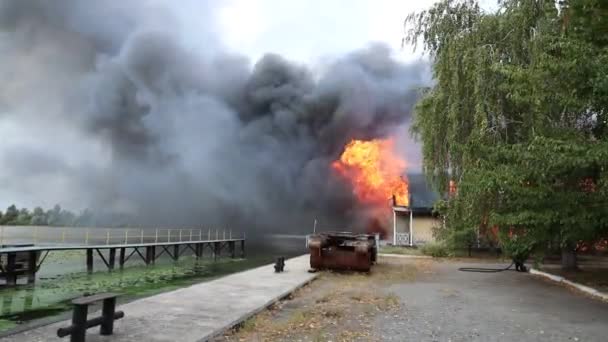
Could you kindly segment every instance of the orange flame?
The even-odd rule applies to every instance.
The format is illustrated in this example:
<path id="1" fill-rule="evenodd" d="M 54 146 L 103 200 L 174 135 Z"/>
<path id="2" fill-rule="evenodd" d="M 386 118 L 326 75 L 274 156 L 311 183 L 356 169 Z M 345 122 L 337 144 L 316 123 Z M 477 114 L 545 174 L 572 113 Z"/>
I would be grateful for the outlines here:
<path id="1" fill-rule="evenodd" d="M 333 162 L 332 167 L 340 174 L 352 183 L 354 193 L 361 202 L 381 206 L 390 205 L 390 200 L 394 197 L 396 205 L 409 206 L 409 194 L 407 181 L 403 176 L 407 164 L 395 154 L 393 139 L 375 139 L 370 141 L 353 140 L 347 144 L 339 160 Z"/>

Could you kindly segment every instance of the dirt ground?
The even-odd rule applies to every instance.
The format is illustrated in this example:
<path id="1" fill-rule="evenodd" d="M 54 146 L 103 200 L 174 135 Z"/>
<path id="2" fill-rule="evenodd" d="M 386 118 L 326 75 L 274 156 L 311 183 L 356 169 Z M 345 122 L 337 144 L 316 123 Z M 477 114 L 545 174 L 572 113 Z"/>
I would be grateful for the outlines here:
<path id="1" fill-rule="evenodd" d="M 504 266 L 472 261 L 392 258 L 381 258 L 370 274 L 323 272 L 318 279 L 295 293 L 289 298 L 262 312 L 214 341 L 454 341 L 605 341 L 608 334 L 608 304 L 587 297 L 562 286 L 556 285 L 526 273 L 506 272 L 488 274 L 459 272 L 458 267 L 492 267 Z"/>

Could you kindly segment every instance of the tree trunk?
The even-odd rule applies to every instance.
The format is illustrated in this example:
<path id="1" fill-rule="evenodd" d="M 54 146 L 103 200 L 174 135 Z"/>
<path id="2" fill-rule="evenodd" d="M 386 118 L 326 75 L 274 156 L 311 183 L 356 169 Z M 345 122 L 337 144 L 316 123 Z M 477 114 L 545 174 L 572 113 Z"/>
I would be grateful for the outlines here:
<path id="1" fill-rule="evenodd" d="M 571 244 L 567 244 L 566 246 L 562 247 L 561 252 L 561 265 L 563 270 L 577 270 L 578 268 L 577 261 L 577 257 L 575 247 Z"/>

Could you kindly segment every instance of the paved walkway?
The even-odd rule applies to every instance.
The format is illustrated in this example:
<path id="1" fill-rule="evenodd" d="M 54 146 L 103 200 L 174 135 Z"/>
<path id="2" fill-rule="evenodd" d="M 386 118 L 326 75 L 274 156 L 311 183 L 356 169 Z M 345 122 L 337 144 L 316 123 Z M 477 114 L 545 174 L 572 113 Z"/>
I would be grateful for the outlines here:
<path id="1" fill-rule="evenodd" d="M 124 341 L 175 342 L 204 341 L 245 319 L 301 286 L 312 280 L 317 275 L 306 272 L 309 268 L 309 256 L 305 255 L 286 261 L 285 273 L 275 274 L 272 264 L 228 276 L 212 281 L 138 300 L 118 307 L 119 310 L 125 311 L 125 318 L 115 322 L 115 335 L 106 337 L 100 336 L 98 327 L 89 329 L 87 335 L 87 342 L 105 341 L 120 342 Z M 38 328 L 0 339 L 1 342 L 65 341 L 69 338 L 59 339 L 56 334 L 58 328 L 69 325 L 69 320 Z M 97 317 L 99 313 L 90 315 L 90 317 Z"/>
<path id="2" fill-rule="evenodd" d="M 425 262 L 415 281 L 395 284 L 381 290 L 398 295 L 403 306 L 400 313 L 378 316 L 375 326 L 380 341 L 449 341 L 454 342 L 477 341 L 482 342 L 501 341 L 569 341 L 608 341 L 608 303 L 593 299 L 565 287 L 530 274 L 511 271 L 496 273 L 470 273 L 457 271 L 459 267 L 504 267 L 508 264 L 468 263 L 445 261 L 423 261 L 400 259 L 413 264 Z"/>

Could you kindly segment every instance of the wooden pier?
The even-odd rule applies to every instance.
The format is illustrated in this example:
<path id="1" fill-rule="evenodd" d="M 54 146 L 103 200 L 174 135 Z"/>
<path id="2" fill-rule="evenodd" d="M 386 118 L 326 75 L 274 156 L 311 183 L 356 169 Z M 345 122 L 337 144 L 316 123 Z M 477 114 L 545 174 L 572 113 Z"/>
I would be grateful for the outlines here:
<path id="1" fill-rule="evenodd" d="M 38 246 L 36 245 L 0 247 L 0 279 L 5 278 L 7 287 L 16 285 L 19 276 L 27 276 L 28 283 L 35 282 L 36 274 L 44 262 L 49 253 L 55 251 L 81 250 L 86 252 L 86 267 L 88 272 L 93 272 L 94 266 L 94 255 L 97 254 L 107 269 L 111 272 L 117 266 L 122 269 L 126 262 L 133 259 L 141 259 L 147 265 L 153 265 L 158 258 L 164 254 L 176 261 L 185 253 L 190 252 L 197 258 L 203 257 L 205 250 L 209 250 L 209 255 L 214 259 L 220 257 L 223 251 L 232 258 L 237 258 L 237 244 L 239 251 L 239 257 L 243 258 L 245 254 L 245 236 L 237 238 L 216 235 L 216 238 L 200 239 L 200 234 L 199 239 L 183 241 L 149 242 L 110 244 Z"/>

